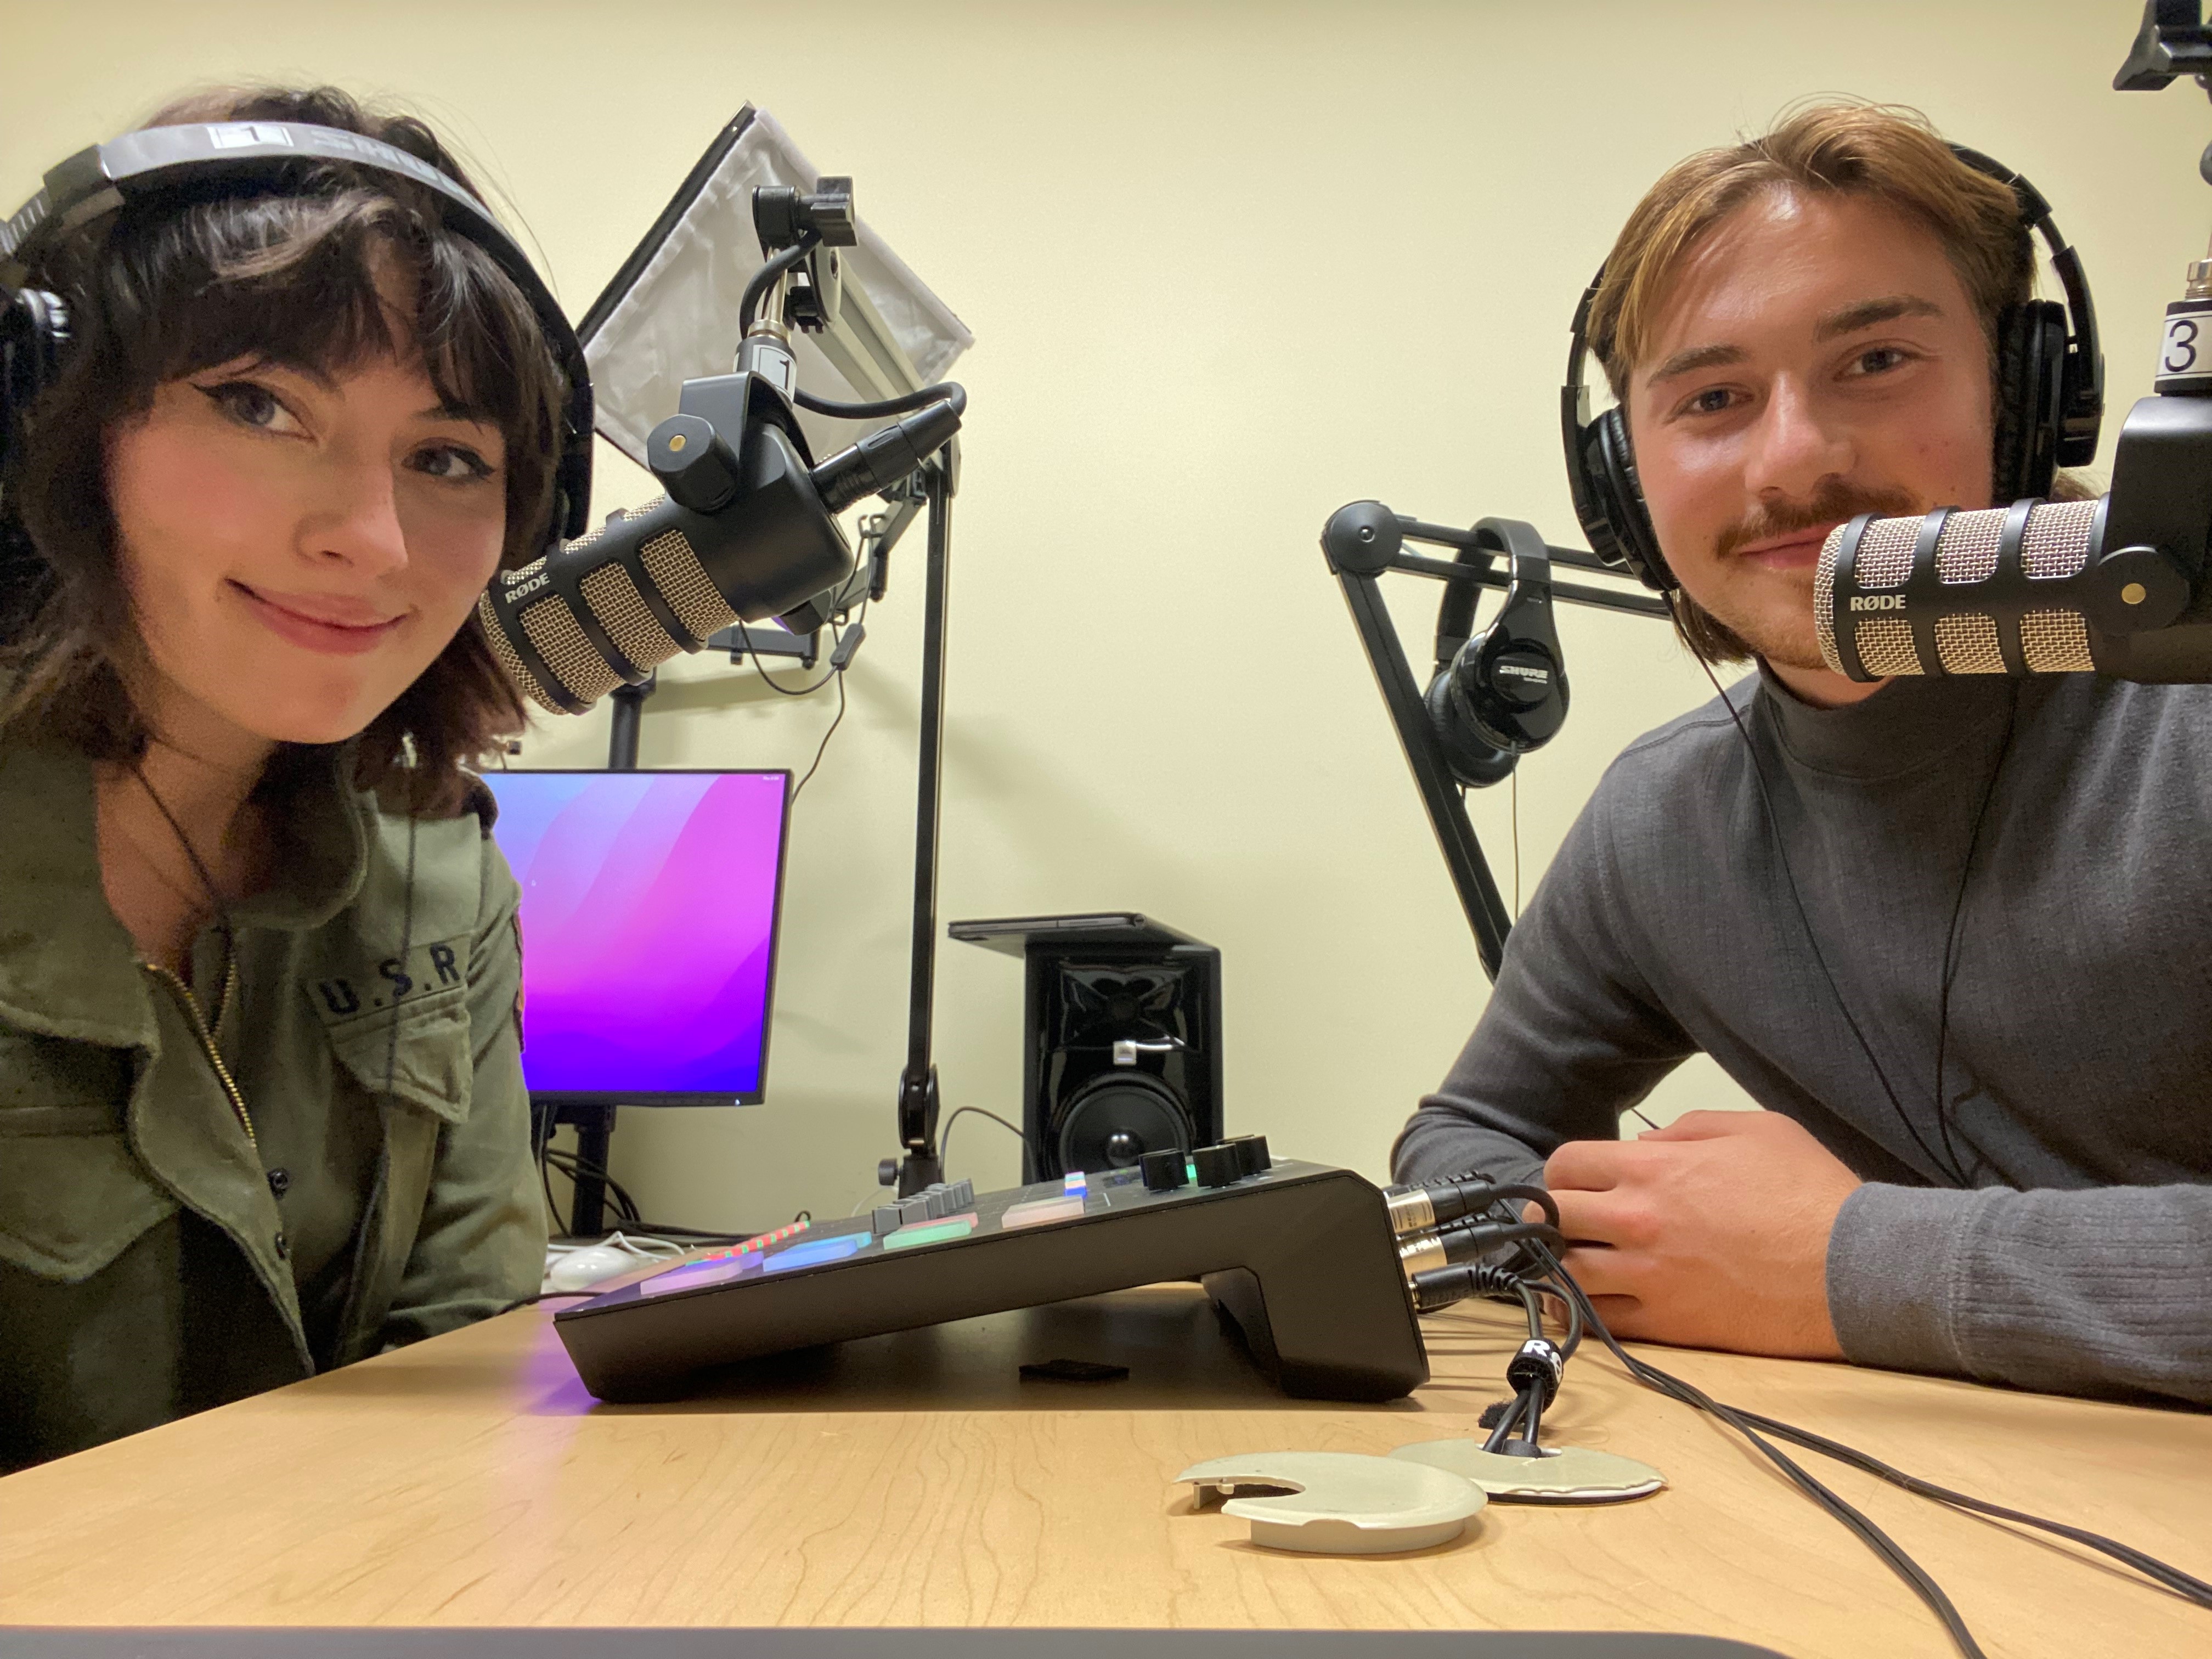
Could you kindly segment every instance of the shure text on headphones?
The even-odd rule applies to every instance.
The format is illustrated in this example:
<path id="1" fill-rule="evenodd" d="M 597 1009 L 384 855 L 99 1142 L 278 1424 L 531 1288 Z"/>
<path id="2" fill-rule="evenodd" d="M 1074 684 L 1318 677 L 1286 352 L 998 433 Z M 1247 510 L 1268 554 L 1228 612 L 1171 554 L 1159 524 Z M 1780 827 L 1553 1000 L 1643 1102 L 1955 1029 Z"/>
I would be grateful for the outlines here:
<path id="1" fill-rule="evenodd" d="M 1502 675 L 1547 684 L 1552 675 L 1547 669 L 1510 663 L 1500 663 L 1496 667 L 1495 672 Z"/>

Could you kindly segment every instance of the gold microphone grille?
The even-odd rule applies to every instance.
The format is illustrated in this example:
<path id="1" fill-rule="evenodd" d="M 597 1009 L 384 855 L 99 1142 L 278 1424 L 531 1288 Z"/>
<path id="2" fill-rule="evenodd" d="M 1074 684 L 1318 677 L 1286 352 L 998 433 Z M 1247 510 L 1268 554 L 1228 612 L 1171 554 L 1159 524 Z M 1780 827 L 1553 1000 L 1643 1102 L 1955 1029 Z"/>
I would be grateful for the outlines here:
<path id="1" fill-rule="evenodd" d="M 514 650 L 499 623 L 489 590 L 479 600 L 476 613 L 477 624 L 502 674 L 532 701 L 550 712 L 562 712 L 534 678 Z"/>
<path id="2" fill-rule="evenodd" d="M 737 616 L 708 576 L 687 538 L 680 530 L 672 530 L 646 544 L 641 551 L 641 562 L 667 605 L 693 635 L 702 640 L 738 621 Z"/>
<path id="3" fill-rule="evenodd" d="M 1947 592 L 1935 629 L 1942 672 L 1955 674 L 2004 672 L 1995 615 L 1975 608 L 1972 588 L 1995 575 L 2008 507 L 1953 512 L 1943 524 L 1936 548 L 1936 571 Z M 2095 532 L 2098 501 L 2039 502 L 2030 510 L 2021 539 L 2021 568 L 2030 581 L 2075 577 L 2085 568 Z M 2079 610 L 2056 605 L 2023 615 L 2020 629 L 2024 665 L 2033 673 L 2092 671 L 2086 619 Z M 1923 519 L 1899 517 L 1869 523 L 1858 545 L 1854 573 L 1860 591 L 1902 587 L 1910 576 Z M 1861 617 L 1855 631 L 1862 663 L 1869 673 L 1883 677 L 1930 672 L 1918 655 L 1909 621 L 1893 616 Z M 1843 530 L 1838 529 L 1825 548 L 1815 577 L 1815 625 L 1821 656 L 1832 667 L 1842 668 L 1835 635 L 1834 562 Z"/>
<path id="4" fill-rule="evenodd" d="M 1983 613 L 1963 613 L 1938 617 L 1934 630 L 1944 672 L 1953 674 L 2002 673 L 2004 668 L 1995 617 Z"/>
<path id="5" fill-rule="evenodd" d="M 574 697 L 586 702 L 597 700 L 620 683 L 618 677 L 586 638 L 566 601 L 556 595 L 530 605 L 520 613 L 520 624 L 554 678 Z"/>
<path id="6" fill-rule="evenodd" d="M 2080 611 L 2069 610 L 2044 610 L 2023 614 L 2021 629 L 2023 657 L 2032 672 L 2092 672 L 2095 666 L 2091 656 L 2085 617 Z"/>
<path id="7" fill-rule="evenodd" d="M 1863 619 L 1856 630 L 1856 641 L 1863 665 L 1869 674 L 1882 678 L 1922 672 L 1911 624 L 1895 616 Z"/>
<path id="8" fill-rule="evenodd" d="M 680 648 L 653 615 L 628 572 L 621 564 L 610 563 L 587 574 L 580 584 L 580 591 L 593 616 L 599 620 L 618 650 L 637 668 L 650 669 L 676 655 Z"/>

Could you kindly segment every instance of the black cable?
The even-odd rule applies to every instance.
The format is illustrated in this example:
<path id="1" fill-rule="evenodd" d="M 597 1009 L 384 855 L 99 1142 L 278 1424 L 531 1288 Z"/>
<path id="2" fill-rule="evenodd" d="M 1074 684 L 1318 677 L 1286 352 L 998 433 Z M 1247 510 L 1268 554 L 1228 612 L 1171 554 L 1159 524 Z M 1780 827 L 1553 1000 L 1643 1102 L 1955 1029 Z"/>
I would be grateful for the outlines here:
<path id="1" fill-rule="evenodd" d="M 568 1177 L 571 1201 L 568 1205 L 568 1230 L 575 1235 L 575 1193 L 573 1188 L 586 1182 L 598 1182 L 615 1202 L 615 1218 L 636 1226 L 640 1216 L 637 1200 L 599 1164 L 555 1146 L 546 1147 L 546 1163 Z"/>
<path id="2" fill-rule="evenodd" d="M 1524 1306 L 1528 1322 L 1528 1333 L 1531 1340 L 1541 1341 L 1547 1338 L 1543 1325 L 1541 1304 L 1536 1287 L 1523 1279 L 1516 1285 L 1516 1291 Z"/>
<path id="3" fill-rule="evenodd" d="M 558 1224 L 561 1218 L 558 1206 L 550 1185 L 550 1166 L 541 1153 L 538 1160 L 549 1224 Z"/>
<path id="4" fill-rule="evenodd" d="M 811 684 L 799 688 L 787 687 L 774 678 L 759 654 L 748 649 L 748 653 L 752 656 L 756 671 L 761 678 L 772 690 L 783 696 L 794 698 L 810 696 L 822 689 L 842 672 L 834 667 L 825 672 L 821 678 Z M 833 629 L 833 642 L 836 636 Z"/>
<path id="5" fill-rule="evenodd" d="M 1813 1501 L 1857 1537 L 1902 1579 L 1938 1617 L 1960 1652 L 1971 1659 L 1987 1658 L 1941 1586 L 1873 1522 L 1764 1437 L 1767 1434 L 1820 1453 L 1912 1492 L 1966 1512 L 2029 1526 L 2100 1552 L 2198 1605 L 2212 1608 L 2212 1584 L 2112 1538 L 1978 1499 L 1915 1477 L 1844 1444 L 1765 1416 L 1724 1406 L 1684 1380 L 1628 1354 L 1557 1254 L 1540 1241 L 1522 1247 L 1541 1260 L 1549 1282 L 1538 1281 L 1535 1287 L 1565 1297 L 1580 1317 L 1638 1383 L 1708 1414 L 1740 1434 Z M 1521 1399 L 1504 1415 L 1485 1449 L 1495 1449 L 1510 1427 L 1527 1413 Z"/>
<path id="6" fill-rule="evenodd" d="M 836 648 L 843 641 L 843 632 L 833 625 L 830 658 L 833 665 L 811 684 L 799 688 L 787 687 L 778 682 L 769 672 L 761 654 L 748 643 L 747 654 L 751 656 L 756 672 L 771 690 L 788 697 L 803 697 L 811 695 L 843 673 L 844 668 L 835 664 Z M 852 627 L 863 625 L 870 600 L 864 598 L 853 617 Z"/>
<path id="7" fill-rule="evenodd" d="M 802 261 L 820 240 L 814 232 L 805 233 L 798 243 L 768 259 L 753 276 L 742 293 L 738 319 L 739 337 L 750 332 L 761 301 L 775 281 Z M 783 319 L 775 319 L 780 325 Z"/>
<path id="8" fill-rule="evenodd" d="M 2199 1606 L 2212 1608 L 2212 1584 L 2133 1547 L 2103 1535 L 1981 1500 L 1915 1477 L 1850 1446 L 1764 1415 L 1721 1405 L 1679 1377 L 1625 1352 L 1563 1263 L 1552 1260 L 1553 1275 L 1582 1303 L 1587 1322 L 1638 1382 L 1711 1414 L 1746 1437 L 1814 1500 L 1865 1540 L 1938 1613 L 1963 1652 L 1977 1656 L 1981 1652 L 1934 1581 L 1872 1523 L 1761 1437 L 1765 1433 L 1826 1455 L 1914 1493 L 1963 1511 L 2028 1526 L 2100 1552 Z"/>
<path id="9" fill-rule="evenodd" d="M 829 743 L 841 725 L 848 707 L 843 668 L 833 670 L 837 687 L 837 710 L 818 744 L 816 753 L 807 769 L 793 787 L 791 799 L 794 805 L 804 788 L 818 769 Z"/>
<path id="10" fill-rule="evenodd" d="M 1958 964 L 1954 953 L 1974 860 L 1983 829 L 2014 736 L 2020 693 L 2014 687 L 1995 762 L 1973 818 L 1947 929 L 1942 963 L 1939 973 L 1938 1025 L 1935 1065 L 1934 1106 L 1938 1133 L 1953 1168 L 1960 1172 L 1962 1185 L 1966 1184 L 1964 1164 L 1959 1158 L 1952 1133 L 1949 1109 L 1944 1087 L 1950 994 Z"/>
<path id="11" fill-rule="evenodd" d="M 1492 1202 L 1516 1198 L 1536 1204 L 1543 1212 L 1548 1224 L 1556 1230 L 1561 1224 L 1560 1211 L 1553 1196 L 1545 1188 L 1528 1183 L 1504 1183 L 1492 1186 L 1498 1198 Z M 1516 1215 L 1514 1218 L 1518 1222 L 1522 1218 Z"/>
<path id="12" fill-rule="evenodd" d="M 1532 1389 L 1518 1394 L 1502 1415 L 1481 1448 L 1486 1453 L 1498 1454 L 1507 1442 L 1516 1437 L 1514 1431 L 1537 1400 L 1539 1391 Z"/>
<path id="13" fill-rule="evenodd" d="M 545 1161 L 571 1181 L 570 1236 L 575 1236 L 574 1188 L 583 1180 L 599 1181 L 615 1201 L 618 1219 L 634 1226 L 641 1225 L 641 1212 L 627 1189 L 601 1165 L 578 1154 L 549 1146 L 544 1154 Z"/>
<path id="14" fill-rule="evenodd" d="M 1861 1540 L 1900 1577 L 1936 1615 L 1966 1659 L 1988 1659 L 1942 1586 L 1873 1521 L 1771 1443 L 1739 1413 L 1711 1398 L 1692 1385 L 1626 1352 L 1562 1263 L 1553 1257 L 1550 1264 L 1554 1276 L 1582 1302 L 1584 1322 L 1638 1382 L 1706 1413 L 1741 1435 L 1808 1497 Z"/>
<path id="15" fill-rule="evenodd" d="M 1434 1236 L 1437 1243 L 1444 1251 L 1448 1261 L 1461 1261 L 1502 1245 L 1540 1243 L 1565 1248 L 1560 1231 L 1547 1223 L 1528 1223 L 1516 1221 L 1506 1223 L 1478 1222 L 1441 1229 Z"/>
<path id="16" fill-rule="evenodd" d="M 1510 791 L 1510 817 L 1514 877 L 1514 917 L 1518 921 L 1522 913 L 1522 872 L 1516 765 L 1509 775 Z"/>
<path id="17" fill-rule="evenodd" d="M 802 409 L 834 418 L 856 421 L 874 419 L 916 410 L 938 402 L 951 402 L 958 405 L 955 412 L 964 413 L 966 397 L 963 386 L 948 382 L 923 386 L 914 392 L 878 401 L 849 403 L 827 399 L 795 389 L 793 400 Z"/>
<path id="18" fill-rule="evenodd" d="M 2200 1606 L 2212 1608 L 2212 1584 L 2124 1544 L 2095 1533 L 1986 1502 L 1917 1478 L 1844 1443 L 1752 1412 L 1740 1411 L 1739 1415 L 1764 1431 L 1874 1475 L 1906 1491 L 1960 1510 L 2037 1528 L 2095 1549 L 2136 1570 Z"/>
<path id="19" fill-rule="evenodd" d="M 615 1212 L 614 1219 L 618 1226 L 637 1227 L 641 1224 L 634 1202 L 615 1182 L 580 1170 L 563 1154 L 556 1152 L 549 1153 L 547 1164 L 571 1182 L 572 1195 L 564 1237 L 585 1237 L 578 1225 L 578 1196 L 575 1189 L 586 1181 L 599 1180 L 606 1189 Z"/>
<path id="20" fill-rule="evenodd" d="M 1533 1449 L 1540 1448 L 1541 1419 L 1544 1408 L 1544 1395 L 1540 1387 L 1529 1389 L 1526 1395 L 1527 1404 L 1522 1415 L 1522 1432 L 1519 1437 Z"/>
<path id="21" fill-rule="evenodd" d="M 963 1106 L 955 1110 L 946 1120 L 939 1137 L 939 1161 L 941 1168 L 948 1167 L 950 1135 L 953 1126 L 960 1117 L 973 1113 L 989 1118 L 1019 1138 L 1026 1139 L 1022 1129 L 998 1115 L 976 1106 Z"/>
<path id="22" fill-rule="evenodd" d="M 1566 1329 L 1559 1346 L 1563 1360 L 1571 1359 L 1580 1345 L 1585 1329 L 1577 1298 L 1561 1287 L 1546 1281 L 1534 1281 L 1534 1289 L 1550 1294 L 1563 1304 L 1566 1311 Z"/>
<path id="23" fill-rule="evenodd" d="M 1900 1124 L 1928 1159 L 1941 1171 L 1953 1175 L 1959 1187 L 1968 1185 L 1962 1176 L 1951 1170 L 1914 1125 L 1844 999 L 1813 929 L 1787 852 L 1778 813 L 1756 749 L 1741 714 L 1704 657 L 1696 656 L 1745 746 L 1793 906 L 1814 960 L 1828 986 L 1836 1006 L 1868 1061 Z M 1672 607 L 1677 590 L 1668 590 L 1668 599 Z"/>

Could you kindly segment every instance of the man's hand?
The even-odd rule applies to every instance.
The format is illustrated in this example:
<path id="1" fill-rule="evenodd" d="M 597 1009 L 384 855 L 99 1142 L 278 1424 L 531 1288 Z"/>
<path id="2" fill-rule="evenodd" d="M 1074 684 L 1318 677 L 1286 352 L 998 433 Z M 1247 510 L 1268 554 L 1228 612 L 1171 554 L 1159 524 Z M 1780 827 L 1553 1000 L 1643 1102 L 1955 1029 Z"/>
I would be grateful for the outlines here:
<path id="1" fill-rule="evenodd" d="M 1842 1358 L 1827 1308 L 1824 1264 L 1837 1212 L 1860 1181 L 1796 1121 L 1776 1112 L 1696 1111 L 1631 1142 L 1577 1141 L 1561 1146 L 1546 1165 L 1545 1181 L 1560 1207 L 1562 1230 L 1571 1244 L 1564 1260 L 1616 1335 L 1681 1345 L 1797 1358 Z"/>

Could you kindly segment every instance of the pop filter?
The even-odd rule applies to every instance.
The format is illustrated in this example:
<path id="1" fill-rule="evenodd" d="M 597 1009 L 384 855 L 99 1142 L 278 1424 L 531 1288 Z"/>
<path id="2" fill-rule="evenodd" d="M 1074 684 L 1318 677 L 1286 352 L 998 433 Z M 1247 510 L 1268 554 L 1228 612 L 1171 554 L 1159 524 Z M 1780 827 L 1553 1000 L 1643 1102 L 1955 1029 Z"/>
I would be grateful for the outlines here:
<path id="1" fill-rule="evenodd" d="M 754 189 L 778 185 L 812 191 L 819 175 L 774 118 L 747 105 L 718 135 L 578 326 L 597 395 L 597 430 L 641 466 L 647 465 L 648 434 L 678 406 L 684 381 L 730 374 L 740 337 L 739 307 L 748 283 L 764 263 L 754 218 Z M 974 340 L 971 332 L 863 221 L 854 246 L 822 251 L 840 266 L 835 311 L 819 332 L 794 332 L 799 385 L 818 398 L 868 402 L 905 394 L 939 380 Z M 840 451 L 871 426 L 801 412 L 800 423 L 817 455 Z"/>

